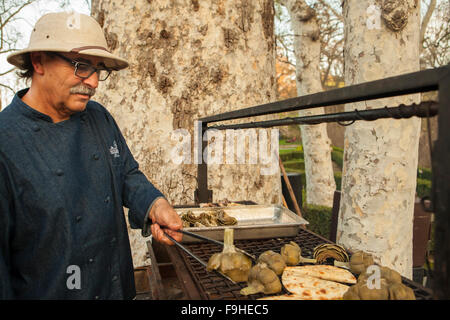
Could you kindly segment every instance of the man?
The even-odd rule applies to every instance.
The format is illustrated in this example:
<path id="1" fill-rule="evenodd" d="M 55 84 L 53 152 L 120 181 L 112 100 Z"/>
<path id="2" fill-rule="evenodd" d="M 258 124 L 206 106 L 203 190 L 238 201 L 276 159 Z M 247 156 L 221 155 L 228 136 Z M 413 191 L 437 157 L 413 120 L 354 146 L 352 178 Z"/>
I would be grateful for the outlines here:
<path id="1" fill-rule="evenodd" d="M 131 299 L 135 297 L 133 265 L 123 206 L 129 208 L 129 219 L 131 227 L 142 228 L 142 236 L 149 236 L 168 245 L 173 243 L 164 235 L 164 231 L 177 240 L 181 241 L 181 234 L 175 231 L 182 228 L 181 220 L 162 193 L 153 186 L 139 169 L 115 121 L 104 107 L 89 99 L 94 93 L 99 81 L 105 80 L 113 70 L 119 70 L 129 66 L 126 61 L 110 53 L 100 25 L 91 17 L 82 14 L 52 13 L 41 17 L 32 32 L 28 48 L 9 55 L 7 61 L 23 70 L 23 76 L 31 79 L 31 87 L 17 93 L 9 106 L 0 113 L 0 299 Z"/>

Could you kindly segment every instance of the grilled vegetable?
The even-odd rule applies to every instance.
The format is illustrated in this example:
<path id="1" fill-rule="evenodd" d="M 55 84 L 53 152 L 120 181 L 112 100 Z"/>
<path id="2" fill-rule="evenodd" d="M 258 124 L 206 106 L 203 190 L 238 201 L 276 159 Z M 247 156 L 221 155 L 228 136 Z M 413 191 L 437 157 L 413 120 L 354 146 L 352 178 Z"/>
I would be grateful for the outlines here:
<path id="1" fill-rule="evenodd" d="M 354 285 L 350 287 L 349 288 L 343 295 L 343 300 L 361 300 L 360 296 L 359 295 L 359 285 Z"/>
<path id="2" fill-rule="evenodd" d="M 195 224 L 200 222 L 200 217 L 196 216 L 193 212 L 189 210 L 181 216 L 182 224 L 183 222 L 183 227 L 190 227 L 195 225 Z"/>
<path id="3" fill-rule="evenodd" d="M 277 276 L 281 275 L 286 265 L 285 261 L 281 254 L 279 254 L 271 250 L 270 250 L 263 252 L 259 257 L 257 263 L 261 262 L 265 263 L 268 267 L 269 268 L 275 272 Z"/>
<path id="4" fill-rule="evenodd" d="M 313 256 L 317 261 L 317 263 L 322 263 L 326 262 L 327 259 L 331 258 L 335 260 L 336 261 L 343 262 L 347 262 L 349 261 L 349 257 L 346 251 L 342 246 L 335 244 L 324 243 L 314 248 L 313 252 Z"/>
<path id="5" fill-rule="evenodd" d="M 409 287 L 408 287 L 401 283 L 394 283 L 389 286 L 389 299 L 392 300 L 416 300 L 415 295 L 413 290 Z"/>
<path id="6" fill-rule="evenodd" d="M 305 258 L 301 256 L 302 251 L 298 244 L 292 241 L 289 243 L 284 245 L 281 249 L 281 254 L 287 266 L 294 266 L 300 263 L 316 263 L 316 259 L 311 259 Z"/>
<path id="7" fill-rule="evenodd" d="M 364 272 L 369 266 L 374 264 L 373 256 L 372 255 L 362 251 L 358 251 L 351 255 L 351 257 L 349 263 L 347 263 L 347 267 L 349 268 L 351 272 L 357 275 L 358 275 Z M 334 263 L 336 264 L 334 265 L 341 266 L 343 266 L 342 265 Z"/>
<path id="8" fill-rule="evenodd" d="M 224 247 L 222 252 L 213 254 L 210 258 L 208 262 L 207 269 L 208 271 L 217 270 L 223 273 L 236 282 L 244 282 L 248 280 L 248 276 L 252 263 L 251 259 L 242 253 L 238 252 L 235 248 L 233 242 L 234 229 L 225 229 L 224 240 Z"/>
<path id="9" fill-rule="evenodd" d="M 262 292 L 265 294 L 272 294 L 280 292 L 282 288 L 281 283 L 279 278 L 274 271 L 267 266 L 264 262 L 260 262 L 251 268 L 248 278 L 248 286 L 240 290 L 241 295 L 247 295 L 254 294 Z"/>
<path id="10" fill-rule="evenodd" d="M 401 275 L 396 271 L 384 266 L 380 266 L 380 278 L 378 284 L 376 282 L 369 284 L 371 274 L 366 271 L 360 274 L 357 283 L 349 288 L 342 298 L 345 300 L 415 300 L 415 295 L 413 290 L 402 283 Z"/>
<path id="11" fill-rule="evenodd" d="M 182 215 L 181 214 L 181 219 L 184 227 L 205 227 L 224 226 L 237 225 L 237 219 L 228 215 L 223 209 L 213 209 L 213 210 L 200 213 L 199 215 L 195 215 L 192 211 L 188 211 Z"/>
<path id="12" fill-rule="evenodd" d="M 396 271 L 387 267 L 383 266 L 379 266 L 380 270 L 380 276 L 381 278 L 386 280 L 389 284 L 399 283 L 401 284 L 402 282 L 401 275 Z M 358 278 L 358 282 L 364 282 L 372 275 L 368 273 L 366 269 L 364 272 L 360 274 Z"/>
<path id="13" fill-rule="evenodd" d="M 237 223 L 237 219 L 226 214 L 224 210 L 218 210 L 217 213 L 217 224 L 221 226 L 230 225 L 236 225 Z"/>
<path id="14" fill-rule="evenodd" d="M 384 279 L 380 279 L 380 284 L 378 288 L 376 287 L 369 287 L 367 282 L 361 283 L 359 283 L 359 288 L 358 290 L 360 299 L 363 300 L 388 300 L 389 296 L 388 284 L 386 280 Z"/>

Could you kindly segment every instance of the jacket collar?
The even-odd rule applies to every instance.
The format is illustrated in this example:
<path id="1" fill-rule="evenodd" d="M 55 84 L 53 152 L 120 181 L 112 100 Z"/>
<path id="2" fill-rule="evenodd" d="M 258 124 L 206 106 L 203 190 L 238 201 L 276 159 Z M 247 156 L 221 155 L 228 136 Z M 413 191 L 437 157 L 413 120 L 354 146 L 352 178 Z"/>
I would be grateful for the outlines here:
<path id="1" fill-rule="evenodd" d="M 20 90 L 16 93 L 11 103 L 11 106 L 17 111 L 23 115 L 29 118 L 37 120 L 42 120 L 53 123 L 53 121 L 50 116 L 46 115 L 31 107 L 24 102 L 23 103 L 22 97 L 28 92 L 29 88 L 28 88 Z M 87 107 L 85 110 L 77 113 L 71 116 L 71 118 L 75 116 L 79 116 L 87 112 Z"/>

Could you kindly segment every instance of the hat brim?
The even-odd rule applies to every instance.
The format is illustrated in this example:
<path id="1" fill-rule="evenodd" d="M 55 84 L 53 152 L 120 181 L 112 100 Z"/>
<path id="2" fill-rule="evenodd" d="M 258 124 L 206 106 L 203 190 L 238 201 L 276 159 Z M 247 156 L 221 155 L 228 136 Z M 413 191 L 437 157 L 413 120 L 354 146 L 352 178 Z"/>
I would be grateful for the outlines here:
<path id="1" fill-rule="evenodd" d="M 107 68 L 114 70 L 120 70 L 128 67 L 129 63 L 125 60 L 104 50 L 91 48 L 76 52 L 80 54 L 103 58 L 103 62 Z M 20 69 L 25 69 L 25 55 L 31 52 L 45 51 L 56 52 L 72 52 L 66 49 L 56 49 L 54 47 L 50 48 L 40 48 L 26 49 L 14 52 L 7 56 L 7 61 Z"/>

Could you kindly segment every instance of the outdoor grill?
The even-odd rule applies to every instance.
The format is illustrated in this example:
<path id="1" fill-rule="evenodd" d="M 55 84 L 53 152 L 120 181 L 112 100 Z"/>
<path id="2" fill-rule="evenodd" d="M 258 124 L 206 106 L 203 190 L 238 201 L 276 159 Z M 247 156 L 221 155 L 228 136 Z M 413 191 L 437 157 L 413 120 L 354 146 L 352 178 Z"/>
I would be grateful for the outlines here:
<path id="1" fill-rule="evenodd" d="M 450 290 L 450 277 L 448 266 L 450 265 L 449 246 L 450 233 L 449 227 L 450 190 L 448 182 L 450 178 L 449 160 L 450 130 L 448 124 L 450 120 L 450 64 L 444 67 L 416 72 L 304 96 L 210 116 L 199 120 L 197 124 L 199 131 L 198 141 L 202 151 L 207 148 L 207 142 L 201 139 L 206 131 L 210 129 L 222 130 L 278 126 L 292 124 L 315 124 L 325 122 L 335 122 L 350 121 L 346 125 L 350 125 L 355 121 L 371 121 L 384 118 L 402 119 L 414 116 L 428 119 L 439 114 L 439 137 L 432 152 L 433 180 L 430 198 L 431 206 L 424 209 L 435 214 L 435 261 L 432 279 L 432 290 L 403 277 L 403 283 L 413 289 L 417 300 L 448 299 Z M 173 269 L 186 299 L 219 300 L 229 299 L 242 300 L 254 300 L 264 296 L 262 293 L 243 297 L 239 292 L 247 283 L 235 284 L 211 272 L 207 272 L 204 266 L 175 246 L 164 247 L 156 242 L 148 245 L 152 264 L 151 269 L 154 299 L 163 297 L 161 271 L 170 265 Z M 357 110 L 349 112 L 254 122 L 241 123 L 230 125 L 218 125 L 214 123 L 318 107 L 325 107 L 361 101 L 425 92 L 438 91 L 438 101 L 423 102 L 417 105 L 405 106 L 386 106 L 371 110 Z M 304 257 L 311 256 L 313 249 L 319 244 L 332 242 L 306 229 L 299 229 L 298 235 L 294 236 L 259 239 L 235 239 L 235 246 L 257 256 L 267 250 L 279 251 L 284 244 L 293 241 L 300 245 Z M 198 164 L 197 180 L 198 184 L 194 194 L 195 204 L 213 202 L 213 191 L 208 189 L 208 168 L 206 163 Z M 203 261 L 208 261 L 212 254 L 222 250 L 217 245 L 206 243 L 192 243 L 184 245 Z M 168 258 L 163 264 L 159 264 L 152 250 L 159 247 L 160 252 L 165 251 Z"/>
<path id="2" fill-rule="evenodd" d="M 240 283 L 234 284 L 213 272 L 209 272 L 200 263 L 177 247 L 166 248 L 170 258 L 173 263 L 177 276 L 180 281 L 183 292 L 187 299 L 214 300 L 255 300 L 265 296 L 263 293 L 246 296 L 240 294 L 240 290 L 246 286 L 246 283 Z M 269 239 L 257 239 L 235 240 L 235 246 L 257 256 L 268 250 L 279 252 L 283 245 L 292 241 L 296 242 L 301 248 L 303 257 L 312 256 L 313 249 L 318 245 L 332 242 L 306 229 L 300 229 L 298 234 L 293 237 L 281 237 Z M 185 244 L 185 247 L 198 257 L 204 261 L 208 261 L 213 254 L 223 249 L 217 245 L 204 242 L 197 243 Z M 432 291 L 409 279 L 403 278 L 403 283 L 413 289 L 417 300 L 432 300 Z M 283 293 L 288 293 L 283 287 Z"/>

